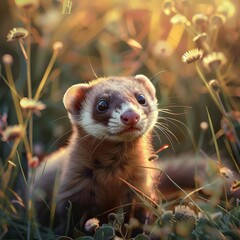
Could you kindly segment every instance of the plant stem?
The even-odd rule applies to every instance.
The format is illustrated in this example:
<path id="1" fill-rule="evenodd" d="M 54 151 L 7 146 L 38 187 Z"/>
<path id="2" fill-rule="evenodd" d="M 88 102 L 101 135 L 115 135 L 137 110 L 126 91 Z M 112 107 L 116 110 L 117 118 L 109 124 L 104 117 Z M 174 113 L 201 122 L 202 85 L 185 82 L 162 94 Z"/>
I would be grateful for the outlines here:
<path id="1" fill-rule="evenodd" d="M 26 58 L 26 63 L 27 79 L 28 97 L 30 100 L 32 97 L 32 90 L 31 73 L 31 34 L 29 34 L 29 36 L 26 40 L 26 49 L 28 58 Z M 32 156 L 33 142 L 33 122 L 32 115 L 31 115 L 29 123 L 29 134 L 30 152 Z M 27 19 L 26 28 L 29 33 L 31 33 L 31 13 L 29 10 L 27 13 Z"/>
<path id="2" fill-rule="evenodd" d="M 52 69 L 58 55 L 58 51 L 54 51 L 50 61 L 44 74 L 42 79 L 36 92 L 34 98 L 34 100 L 39 100 L 41 92 L 47 80 L 51 70 Z"/>
<path id="3" fill-rule="evenodd" d="M 209 92 L 210 95 L 218 108 L 221 113 L 225 116 L 226 114 L 224 110 L 216 97 L 208 83 L 205 77 L 202 73 L 202 72 L 199 67 L 197 63 L 195 61 L 195 64 L 196 70 L 199 76 L 207 88 Z"/>

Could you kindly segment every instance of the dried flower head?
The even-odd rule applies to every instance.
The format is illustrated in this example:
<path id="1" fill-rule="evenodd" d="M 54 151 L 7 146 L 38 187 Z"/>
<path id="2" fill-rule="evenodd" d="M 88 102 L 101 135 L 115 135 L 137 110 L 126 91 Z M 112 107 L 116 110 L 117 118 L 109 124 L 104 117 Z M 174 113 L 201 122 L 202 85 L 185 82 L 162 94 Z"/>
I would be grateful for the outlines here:
<path id="1" fill-rule="evenodd" d="M 209 125 L 206 121 L 202 121 L 200 124 L 200 126 L 201 130 L 206 131 L 208 129 Z"/>
<path id="2" fill-rule="evenodd" d="M 53 45 L 53 49 L 54 51 L 58 51 L 58 52 L 62 49 L 63 45 L 63 43 L 59 41 L 55 42 Z"/>
<path id="3" fill-rule="evenodd" d="M 221 67 L 226 64 L 227 60 L 224 54 L 225 53 L 219 52 L 213 52 L 209 54 L 203 58 L 203 66 L 209 70 L 211 69 L 215 69 L 217 67 Z"/>
<path id="4" fill-rule="evenodd" d="M 200 45 L 201 43 L 207 39 L 207 35 L 204 31 L 203 33 L 199 34 L 193 38 L 193 40 L 196 44 Z"/>
<path id="5" fill-rule="evenodd" d="M 30 99 L 25 97 L 21 99 L 20 104 L 22 108 L 22 109 L 32 111 L 36 114 L 39 115 L 41 110 L 44 110 L 46 107 L 46 105 L 40 101 L 39 101 L 32 99 Z"/>
<path id="6" fill-rule="evenodd" d="M 221 167 L 220 170 L 220 175 L 226 178 L 230 178 L 233 177 L 233 173 L 229 168 L 225 167 Z"/>
<path id="7" fill-rule="evenodd" d="M 181 14 L 177 14 L 175 15 L 170 19 L 170 23 L 174 25 L 177 24 L 189 24 L 189 23 L 188 19 L 183 15 Z"/>
<path id="8" fill-rule="evenodd" d="M 7 37 L 7 41 L 12 41 L 26 38 L 28 35 L 28 31 L 24 28 L 14 28 L 8 33 Z"/>
<path id="9" fill-rule="evenodd" d="M 92 232 L 99 228 L 99 220 L 97 218 L 93 218 L 91 219 L 90 219 L 86 222 L 84 227 L 87 232 Z"/>
<path id="10" fill-rule="evenodd" d="M 236 180 L 232 181 L 232 182 L 231 186 L 230 191 L 233 192 L 240 190 L 240 181 L 239 180 Z"/>
<path id="11" fill-rule="evenodd" d="M 200 14 L 197 14 L 193 15 L 192 20 L 193 24 L 198 25 L 204 23 L 206 23 L 208 21 L 208 17 L 204 14 L 198 13 Z"/>
<path id="12" fill-rule="evenodd" d="M 192 63 L 202 58 L 203 52 L 203 50 L 199 49 L 195 48 L 197 49 L 193 49 L 185 53 L 184 54 L 182 57 L 182 61 L 185 63 Z"/>
<path id="13" fill-rule="evenodd" d="M 11 55 L 9 54 L 4 54 L 2 58 L 3 63 L 6 65 L 12 65 L 13 61 L 13 59 Z"/>
<path id="14" fill-rule="evenodd" d="M 218 26 L 222 26 L 226 21 L 226 17 L 222 14 L 220 13 L 216 13 L 218 14 L 213 14 L 215 15 L 211 16 L 210 21 L 210 23 L 214 25 L 220 27 Z"/>
<path id="15" fill-rule="evenodd" d="M 175 207 L 174 216 L 174 218 L 178 221 L 189 220 L 193 220 L 195 221 L 197 217 L 196 213 L 191 209 L 189 208 L 191 207 L 183 205 L 179 205 Z"/>
<path id="16" fill-rule="evenodd" d="M 15 125 L 7 127 L 4 131 L 1 132 L 3 142 L 4 141 L 12 141 L 22 137 L 24 133 L 24 129 L 22 125 Z"/>

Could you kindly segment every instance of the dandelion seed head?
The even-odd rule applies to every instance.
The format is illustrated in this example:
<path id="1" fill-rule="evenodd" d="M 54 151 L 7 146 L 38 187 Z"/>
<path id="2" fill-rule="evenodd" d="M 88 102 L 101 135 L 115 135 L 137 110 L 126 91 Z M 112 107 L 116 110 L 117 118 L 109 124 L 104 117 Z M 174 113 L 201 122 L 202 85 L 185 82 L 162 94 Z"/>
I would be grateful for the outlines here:
<path id="1" fill-rule="evenodd" d="M 203 52 L 203 50 L 195 48 L 195 49 L 189 51 L 185 53 L 184 54 L 182 57 L 182 61 L 185 63 L 190 64 L 188 63 L 192 63 L 202 58 Z"/>
<path id="2" fill-rule="evenodd" d="M 227 60 L 224 54 L 225 53 L 219 52 L 213 52 L 209 54 L 203 58 L 203 65 L 206 69 L 211 70 L 209 69 L 213 69 L 217 67 L 222 67 L 226 64 Z"/>
<path id="3" fill-rule="evenodd" d="M 99 229 L 99 220 L 97 218 L 93 218 L 88 220 L 87 221 L 84 226 L 84 227 L 87 232 L 91 232 L 97 229 L 98 227 Z"/>
<path id="4" fill-rule="evenodd" d="M 3 63 L 6 65 L 12 65 L 13 61 L 13 57 L 9 54 L 4 54 L 2 58 Z"/>
<path id="5" fill-rule="evenodd" d="M 7 127 L 4 131 L 3 130 L 1 134 L 2 136 L 2 140 L 7 142 L 8 141 L 12 141 L 22 137 L 24 133 L 24 130 L 22 125 L 15 125 Z"/>
<path id="6" fill-rule="evenodd" d="M 24 28 L 14 28 L 11 30 L 10 31 L 7 36 L 7 41 L 14 41 L 19 39 L 23 39 L 27 37 L 28 35 L 28 31 Z"/>

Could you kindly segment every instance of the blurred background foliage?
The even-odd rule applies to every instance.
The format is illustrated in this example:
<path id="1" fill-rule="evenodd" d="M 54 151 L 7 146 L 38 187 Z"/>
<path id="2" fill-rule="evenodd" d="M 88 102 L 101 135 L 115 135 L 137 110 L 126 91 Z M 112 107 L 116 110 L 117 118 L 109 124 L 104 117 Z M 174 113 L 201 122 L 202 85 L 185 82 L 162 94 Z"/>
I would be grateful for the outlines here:
<path id="1" fill-rule="evenodd" d="M 239 107 L 240 87 L 239 81 L 240 71 L 239 65 L 240 61 L 240 20 L 239 16 L 240 4 L 239 0 L 175 0 L 171 1 L 163 0 L 112 0 L 90 1 L 86 0 L 76 1 L 57 1 L 51 0 L 37 1 L 31 0 L 39 5 L 31 11 L 31 76 L 33 93 L 35 93 L 39 83 L 45 71 L 51 56 L 54 42 L 59 41 L 63 42 L 63 47 L 45 86 L 40 100 L 48 106 L 42 113 L 41 117 L 34 116 L 33 140 L 34 148 L 34 155 L 41 156 L 53 150 L 66 143 L 69 135 L 70 126 L 67 115 L 62 103 L 62 97 L 67 88 L 73 84 L 81 82 L 86 82 L 98 77 L 113 75 L 122 75 L 127 76 L 141 73 L 151 78 L 157 89 L 160 107 L 171 108 L 173 112 L 182 114 L 172 117 L 185 123 L 189 129 L 190 135 L 182 124 L 175 122 L 169 126 L 178 139 L 179 144 L 173 139 L 175 152 L 187 151 L 193 148 L 192 140 L 196 145 L 201 134 L 200 123 L 207 120 L 206 105 L 211 115 L 215 131 L 221 136 L 221 115 L 202 82 L 196 72 L 194 64 L 184 64 L 181 59 L 185 52 L 196 47 L 196 43 L 191 39 L 199 33 L 206 32 L 208 36 L 208 43 L 212 51 L 219 51 L 224 53 L 227 59 L 227 64 L 223 67 L 224 80 L 230 97 L 235 102 L 235 106 Z M 10 30 L 15 27 L 24 27 L 27 20 L 22 13 L 22 9 L 16 6 L 15 0 L 0 1 L 0 55 L 9 54 L 13 55 L 13 76 L 19 95 L 23 97 L 27 95 L 26 64 L 24 57 L 17 42 L 7 42 L 6 37 Z M 7 115 L 8 125 L 16 124 L 16 115 L 8 86 L 1 79 L 0 84 L 0 112 L 2 116 Z M 214 152 L 214 145 L 211 141 L 211 132 L 207 131 L 201 147 L 206 151 Z M 195 14 L 205 14 L 209 20 L 196 25 L 192 19 Z M 0 142 L 1 158 L 9 153 L 10 149 L 7 143 Z M 222 23 L 214 25 L 211 19 L 216 15 L 220 15 L 225 18 Z M 156 148 L 170 142 L 159 132 L 162 142 L 156 142 Z M 216 78 L 215 73 L 204 69 L 205 76 L 210 80 Z M 177 18 L 173 18 L 177 14 L 181 14 L 189 20 L 190 26 Z M 72 4 L 69 8 L 64 9 L 64 4 L 68 2 Z M 5 76 L 4 68 L 2 66 L 1 73 Z M 165 151 L 173 152 L 172 147 Z"/>

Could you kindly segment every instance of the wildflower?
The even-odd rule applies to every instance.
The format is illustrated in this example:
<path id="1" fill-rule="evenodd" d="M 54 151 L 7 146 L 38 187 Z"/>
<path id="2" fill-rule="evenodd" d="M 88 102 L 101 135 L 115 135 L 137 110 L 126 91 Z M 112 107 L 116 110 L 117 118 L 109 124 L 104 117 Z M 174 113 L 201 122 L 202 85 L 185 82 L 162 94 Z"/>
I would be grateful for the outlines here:
<path id="1" fill-rule="evenodd" d="M 188 19 L 183 15 L 181 14 L 177 14 L 175 15 L 170 19 L 170 23 L 174 25 L 177 24 L 189 24 L 189 23 Z"/>
<path id="2" fill-rule="evenodd" d="M 193 24 L 198 25 L 204 23 L 206 23 L 208 21 L 208 17 L 204 14 L 200 14 L 202 13 L 193 15 L 192 20 Z"/>
<path id="3" fill-rule="evenodd" d="M 174 216 L 175 219 L 179 221 L 188 220 L 192 221 L 193 220 L 195 222 L 197 216 L 195 212 L 191 209 L 190 208 L 190 207 L 183 205 L 179 205 L 175 207 Z"/>
<path id="4" fill-rule="evenodd" d="M 213 52 L 209 54 L 203 58 L 203 66 L 208 69 L 212 69 L 213 67 L 213 69 L 217 67 L 221 67 L 226 64 L 227 61 L 225 55 L 221 52 Z"/>
<path id="5" fill-rule="evenodd" d="M 38 100 L 30 99 L 25 97 L 21 99 L 20 104 L 22 108 L 22 109 L 32 111 L 37 115 L 39 116 L 40 115 L 40 111 L 45 109 L 46 107 L 47 106 L 40 101 L 36 101 Z"/>
<path id="6" fill-rule="evenodd" d="M 4 54 L 2 58 L 3 63 L 6 65 L 12 65 L 13 61 L 13 59 L 11 55 L 9 54 Z"/>
<path id="7" fill-rule="evenodd" d="M 238 180 L 239 181 L 235 180 L 234 180 L 231 185 L 230 191 L 233 192 L 240 190 L 240 181 Z"/>
<path id="8" fill-rule="evenodd" d="M 184 54 L 182 57 L 182 61 L 185 63 L 192 63 L 202 58 L 203 52 L 203 50 L 199 49 L 196 48 L 196 49 L 191 50 L 185 53 Z"/>
<path id="9" fill-rule="evenodd" d="M 197 216 L 194 211 L 187 206 L 181 205 L 175 207 L 174 219 L 175 225 L 176 233 L 182 236 L 183 237 L 187 237 L 193 231 L 197 218 Z"/>
<path id="10" fill-rule="evenodd" d="M 201 130 L 206 131 L 207 130 L 209 126 L 207 122 L 203 121 L 200 123 L 200 126 Z"/>
<path id="11" fill-rule="evenodd" d="M 25 58 L 26 59 L 28 59 L 28 57 L 23 45 L 23 39 L 27 37 L 28 35 L 28 31 L 26 29 L 22 28 L 14 28 L 8 33 L 7 37 L 7 41 L 11 41 L 18 40 L 20 46 L 22 51 Z"/>
<path id="12" fill-rule="evenodd" d="M 87 232 L 90 232 L 94 231 L 99 228 L 99 220 L 97 218 L 94 218 L 90 219 L 86 222 L 84 227 Z"/>
<path id="13" fill-rule="evenodd" d="M 226 178 L 230 178 L 233 177 L 233 173 L 229 168 L 225 167 L 221 167 L 220 170 L 220 175 Z"/>
<path id="14" fill-rule="evenodd" d="M 28 31 L 24 28 L 14 28 L 11 30 L 10 31 L 7 36 L 7 41 L 14 41 L 19 39 L 23 39 L 27 37 L 28 35 Z"/>
<path id="15" fill-rule="evenodd" d="M 7 127 L 4 131 L 1 132 L 3 142 L 4 141 L 10 141 L 15 140 L 22 137 L 24 133 L 24 129 L 23 129 L 22 125 L 15 125 Z"/>
<path id="16" fill-rule="evenodd" d="M 62 49 L 63 45 L 63 43 L 59 41 L 58 41 L 54 43 L 53 46 L 53 50 L 58 52 Z"/>
<path id="17" fill-rule="evenodd" d="M 170 57 L 172 54 L 174 49 L 173 48 L 167 41 L 166 41 L 161 40 L 157 41 L 152 50 L 152 52 L 155 57 Z"/>
<path id="18" fill-rule="evenodd" d="M 226 21 L 226 17 L 222 14 L 220 13 L 216 14 L 215 13 L 212 17 L 211 15 L 210 22 L 210 23 L 214 25 L 219 27 L 223 25 Z"/>
<path id="19" fill-rule="evenodd" d="M 196 44 L 200 44 L 201 43 L 207 39 L 207 35 L 204 31 L 203 33 L 199 34 L 193 38 L 193 40 Z"/>
<path id="20" fill-rule="evenodd" d="M 15 0 L 15 2 L 18 7 L 25 8 L 34 8 L 38 7 L 39 3 L 39 0 Z"/>

